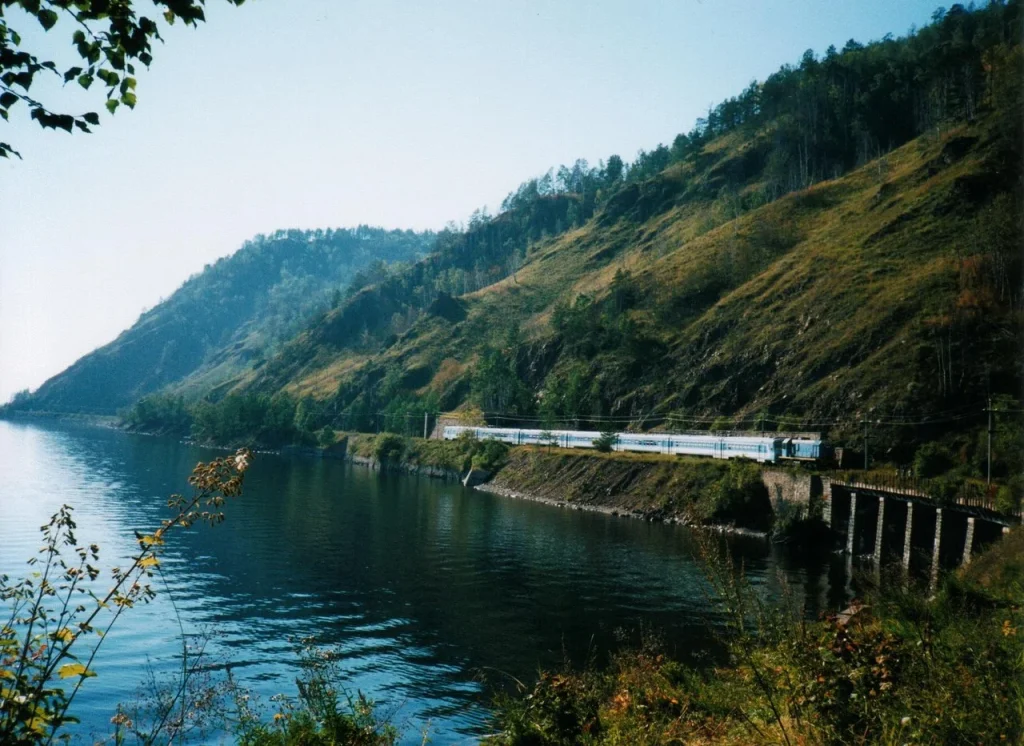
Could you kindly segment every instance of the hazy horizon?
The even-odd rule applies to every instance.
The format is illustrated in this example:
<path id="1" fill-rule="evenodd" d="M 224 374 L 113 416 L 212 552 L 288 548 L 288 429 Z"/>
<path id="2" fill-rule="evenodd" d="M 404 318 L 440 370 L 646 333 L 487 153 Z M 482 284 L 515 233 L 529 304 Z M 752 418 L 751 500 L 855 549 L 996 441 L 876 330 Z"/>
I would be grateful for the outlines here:
<path id="1" fill-rule="evenodd" d="M 103 120 L 92 136 L 42 131 L 16 106 L 2 136 L 25 157 L 0 163 L 0 400 L 23 388 L 33 388 L 113 338 L 192 275 L 260 232 L 366 225 L 437 230 L 487 204 L 492 212 L 516 185 L 558 164 L 619 154 L 627 161 L 690 128 L 708 108 L 812 49 L 818 54 L 851 38 L 865 42 L 927 23 L 936 5 L 931 2 L 832 4 L 821 2 L 708 2 L 570 5 L 543 1 L 492 7 L 447 1 L 426 8 L 398 3 L 336 3 L 320 0 L 285 5 L 251 0 L 237 10 L 217 1 L 208 6 L 209 23 L 193 30 L 174 27 L 155 51 L 152 70 L 139 75 L 139 106 Z M 63 22 L 49 32 L 22 26 L 26 47 L 43 45 L 65 60 L 71 30 Z M 41 99 L 54 93 L 71 108 L 102 110 L 102 93 L 40 88 Z"/>

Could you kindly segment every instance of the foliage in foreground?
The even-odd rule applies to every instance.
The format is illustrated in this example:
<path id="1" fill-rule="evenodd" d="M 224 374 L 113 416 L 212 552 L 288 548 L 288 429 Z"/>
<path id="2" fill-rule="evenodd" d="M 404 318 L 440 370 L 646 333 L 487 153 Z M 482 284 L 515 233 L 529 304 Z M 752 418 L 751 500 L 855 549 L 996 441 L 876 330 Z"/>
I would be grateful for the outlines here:
<path id="1" fill-rule="evenodd" d="M 0 574 L 0 604 L 6 612 L 0 631 L 0 743 L 7 745 L 49 743 L 66 735 L 66 726 L 77 722 L 70 707 L 85 681 L 96 675 L 91 666 L 107 635 L 125 610 L 149 601 L 156 595 L 149 581 L 159 569 L 161 548 L 169 535 L 198 523 L 218 524 L 224 517 L 221 510 L 227 499 L 239 496 L 251 455 L 243 449 L 234 456 L 198 464 L 189 479 L 191 496 L 172 495 L 167 504 L 175 513 L 151 534 L 136 533 L 138 550 L 126 568 L 115 567 L 110 570 L 112 585 L 105 593 L 93 590 L 101 575 L 98 546 L 77 543 L 72 507 L 65 505 L 41 529 L 45 544 L 28 564 L 39 567 L 28 578 L 12 582 L 8 576 Z"/>
<path id="2" fill-rule="evenodd" d="M 373 702 L 360 693 L 354 695 L 345 688 L 343 675 L 336 664 L 338 657 L 336 652 L 314 647 L 312 639 L 305 639 L 301 657 L 302 676 L 297 680 L 298 694 L 296 698 L 277 698 L 278 710 L 270 720 L 263 718 L 260 707 L 245 690 L 235 689 L 233 693 L 237 716 L 235 734 L 239 746 L 389 746 L 397 741 L 398 731 L 393 724 L 377 718 Z"/>
<path id="3" fill-rule="evenodd" d="M 835 615 L 807 624 L 798 611 L 790 614 L 764 607 L 728 564 L 715 556 L 709 576 L 728 613 L 728 664 L 711 670 L 696 670 L 665 658 L 651 642 L 634 651 L 617 655 L 607 671 L 544 673 L 529 691 L 499 700 L 496 719 L 502 733 L 491 742 L 506 745 L 725 743 L 822 744 L 943 744 L 1020 743 L 1024 736 L 1024 639 L 1020 558 L 1022 532 L 1018 530 L 997 560 L 983 560 L 984 577 L 993 575 L 993 562 L 1009 569 L 1014 578 L 1001 571 L 999 591 L 991 591 L 970 574 L 948 578 L 939 594 L 931 600 L 897 582 L 874 591 L 870 602 L 850 618 Z"/>
<path id="4" fill-rule="evenodd" d="M 0 603 L 7 614 L 0 628 L 0 745 L 29 746 L 71 741 L 70 727 L 78 722 L 72 705 L 84 682 L 96 676 L 92 666 L 105 638 L 124 611 L 156 597 L 150 581 L 160 571 L 160 555 L 169 535 L 198 523 L 218 524 L 225 518 L 221 510 L 227 499 L 239 497 L 251 456 L 244 448 L 234 455 L 197 465 L 188 481 L 193 491 L 188 497 L 173 494 L 167 504 L 176 512 L 151 534 L 136 533 L 138 551 L 126 569 L 111 569 L 112 587 L 102 595 L 93 589 L 104 573 L 98 568 L 99 546 L 78 544 L 72 507 L 64 505 L 41 529 L 45 545 L 29 564 L 40 568 L 19 582 L 0 575 Z M 289 746 L 293 744 L 335 744 L 351 746 L 387 746 L 394 743 L 399 732 L 392 724 L 376 716 L 373 701 L 345 689 L 335 652 L 314 647 L 311 640 L 303 640 L 296 697 L 273 697 L 276 712 L 264 720 L 262 705 L 230 676 L 218 676 L 204 653 L 205 641 L 189 642 L 182 627 L 181 669 L 171 676 L 157 676 L 151 669 L 135 698 L 119 706 L 110 721 L 112 730 L 108 741 L 114 744 L 184 743 L 229 731 L 244 746 Z"/>
<path id="5" fill-rule="evenodd" d="M 118 745 L 132 743 L 144 746 L 164 741 L 181 744 L 211 742 L 231 736 L 233 742 L 242 746 L 321 746 L 390 746 L 395 743 L 399 730 L 386 718 L 377 717 L 375 703 L 360 693 L 351 693 L 345 686 L 338 651 L 318 647 L 313 637 L 299 640 L 299 675 L 294 696 L 275 695 L 266 703 L 235 679 L 227 665 L 226 673 L 206 655 L 202 643 L 188 651 L 190 662 L 184 676 L 150 674 L 140 687 L 134 698 L 119 705 L 111 723 L 115 728 L 106 742 Z"/>

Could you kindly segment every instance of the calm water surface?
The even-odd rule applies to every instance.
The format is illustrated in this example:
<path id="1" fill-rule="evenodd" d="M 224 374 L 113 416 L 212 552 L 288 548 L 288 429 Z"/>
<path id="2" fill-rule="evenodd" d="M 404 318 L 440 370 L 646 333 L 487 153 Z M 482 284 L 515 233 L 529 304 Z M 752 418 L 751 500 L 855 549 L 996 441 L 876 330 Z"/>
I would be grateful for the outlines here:
<path id="1" fill-rule="evenodd" d="M 230 664 L 234 676 L 262 697 L 295 693 L 297 637 L 316 636 L 321 644 L 337 647 L 352 688 L 367 693 L 406 727 L 403 743 L 419 743 L 421 729 L 428 724 L 433 743 L 472 743 L 487 730 L 487 702 L 507 674 L 529 681 L 537 669 L 613 648 L 620 629 L 635 637 L 640 626 L 660 631 L 670 651 L 684 657 L 709 648 L 708 626 L 717 620 L 692 559 L 689 530 L 503 498 L 424 478 L 380 474 L 341 462 L 259 455 L 246 477 L 245 496 L 227 506 L 228 521 L 215 528 L 201 527 L 168 542 L 158 599 L 121 617 L 77 703 L 82 743 L 92 734 L 107 734 L 116 703 L 127 700 L 150 669 L 158 673 L 175 669 L 182 644 L 172 599 L 189 634 L 206 632 L 210 659 Z M 132 553 L 134 530 L 152 529 L 167 515 L 166 496 L 182 489 L 194 464 L 217 454 L 167 440 L 87 427 L 0 422 L 0 572 L 20 577 L 28 570 L 24 563 L 41 545 L 38 528 L 62 504 L 74 505 L 80 543 L 99 542 L 106 567 Z M 730 541 L 752 581 L 777 595 L 783 582 L 813 609 L 841 602 L 845 583 L 841 562 L 796 560 L 758 539 Z"/>

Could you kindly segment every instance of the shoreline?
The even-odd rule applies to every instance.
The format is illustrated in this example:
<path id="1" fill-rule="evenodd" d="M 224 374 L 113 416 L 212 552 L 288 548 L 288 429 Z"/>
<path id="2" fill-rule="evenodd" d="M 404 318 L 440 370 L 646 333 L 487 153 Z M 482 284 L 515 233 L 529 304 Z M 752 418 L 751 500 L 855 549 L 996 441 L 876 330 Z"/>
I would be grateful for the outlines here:
<path id="1" fill-rule="evenodd" d="M 598 513 L 615 517 L 636 519 L 651 523 L 682 526 L 693 529 L 710 531 L 716 533 L 762 539 L 767 541 L 771 538 L 768 532 L 722 524 L 701 524 L 683 519 L 678 516 L 663 517 L 658 515 L 647 514 L 638 510 L 625 510 L 605 505 L 576 503 L 519 491 L 489 482 L 474 486 L 473 489 L 506 498 L 529 501 L 569 510 Z"/>

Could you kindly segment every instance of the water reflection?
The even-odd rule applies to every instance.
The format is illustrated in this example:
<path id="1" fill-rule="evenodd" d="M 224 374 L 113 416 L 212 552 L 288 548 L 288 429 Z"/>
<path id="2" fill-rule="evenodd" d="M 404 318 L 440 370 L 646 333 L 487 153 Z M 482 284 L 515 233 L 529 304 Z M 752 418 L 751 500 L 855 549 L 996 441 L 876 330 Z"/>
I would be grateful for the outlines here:
<path id="1" fill-rule="evenodd" d="M 415 726 L 430 720 L 435 744 L 484 729 L 489 692 L 480 682 L 480 671 L 498 671 L 528 680 L 540 666 L 558 665 L 566 654 L 577 662 L 614 646 L 617 630 L 660 629 L 671 652 L 684 656 L 709 648 L 708 624 L 716 619 L 691 556 L 691 536 L 686 530 L 500 498 L 427 479 L 374 473 L 338 462 L 259 456 L 248 474 L 244 498 L 228 507 L 228 520 L 218 528 L 194 528 L 169 545 L 164 565 L 168 586 L 149 608 L 132 610 L 109 641 L 81 706 L 85 728 L 103 730 L 115 704 L 136 683 L 147 660 L 157 669 L 171 667 L 180 642 L 168 598 L 173 595 L 188 630 L 210 629 L 212 654 L 230 662 L 237 677 L 264 695 L 293 690 L 296 662 L 294 638 L 312 635 L 345 651 L 342 664 L 353 683 Z M 80 540 L 99 541 L 108 560 L 132 551 L 132 530 L 155 526 L 166 513 L 166 496 L 182 489 L 193 465 L 215 454 L 164 440 L 90 428 L 0 423 L 0 571 L 18 574 L 38 543 L 37 527 L 64 501 L 77 507 Z M 781 555 L 762 540 L 740 539 L 729 545 L 752 581 L 778 594 L 780 573 L 795 595 L 815 609 L 836 602 L 845 582 L 838 563 Z"/>

